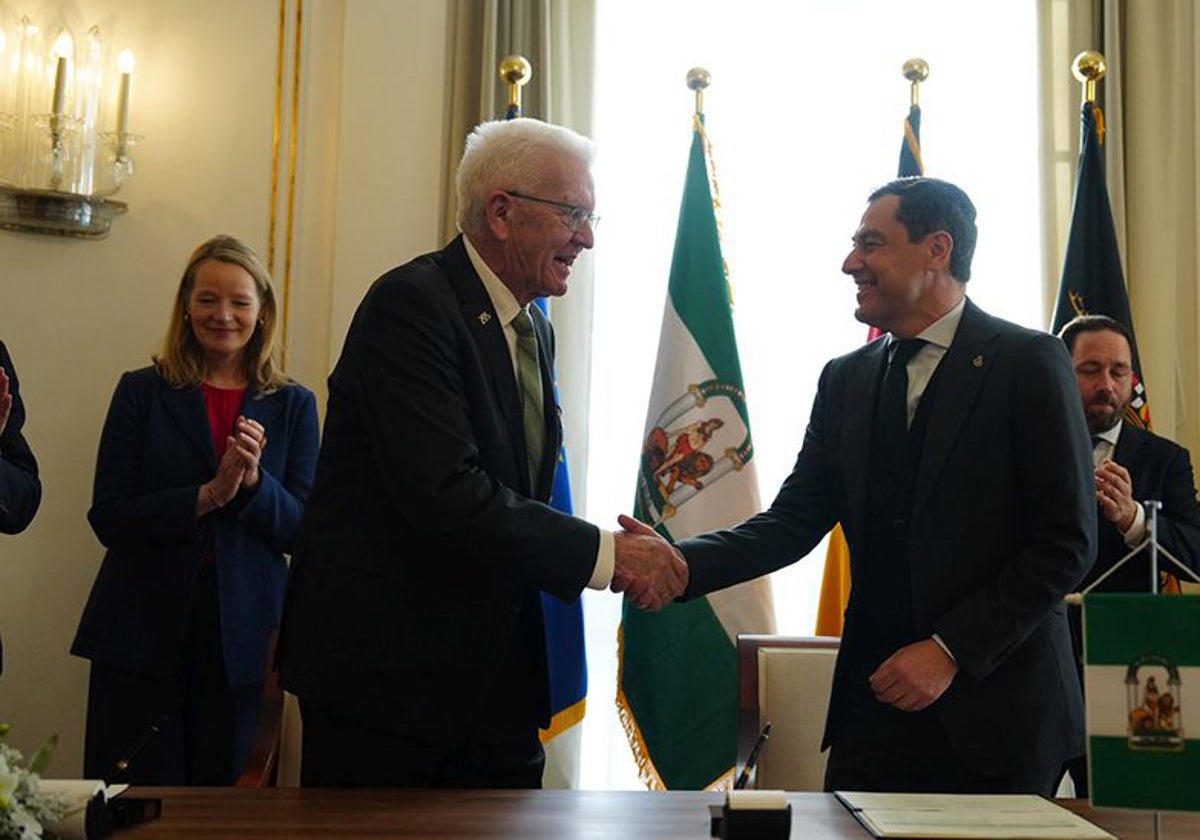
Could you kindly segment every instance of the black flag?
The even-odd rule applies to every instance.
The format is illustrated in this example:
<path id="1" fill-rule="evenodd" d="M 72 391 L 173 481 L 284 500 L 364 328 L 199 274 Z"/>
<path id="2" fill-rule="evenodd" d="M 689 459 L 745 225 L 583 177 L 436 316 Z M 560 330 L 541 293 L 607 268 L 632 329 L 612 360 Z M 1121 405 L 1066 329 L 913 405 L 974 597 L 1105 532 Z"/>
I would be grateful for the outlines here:
<path id="1" fill-rule="evenodd" d="M 1133 336 L 1133 325 L 1112 216 L 1101 151 L 1104 130 L 1102 110 L 1091 101 L 1082 105 L 1082 139 L 1073 212 L 1051 332 L 1056 333 L 1075 316 L 1088 314 L 1105 315 L 1123 324 Z M 1133 399 L 1124 417 L 1124 421 L 1144 429 L 1150 428 L 1150 416 L 1137 347 L 1134 340 L 1131 347 L 1133 366 Z"/>

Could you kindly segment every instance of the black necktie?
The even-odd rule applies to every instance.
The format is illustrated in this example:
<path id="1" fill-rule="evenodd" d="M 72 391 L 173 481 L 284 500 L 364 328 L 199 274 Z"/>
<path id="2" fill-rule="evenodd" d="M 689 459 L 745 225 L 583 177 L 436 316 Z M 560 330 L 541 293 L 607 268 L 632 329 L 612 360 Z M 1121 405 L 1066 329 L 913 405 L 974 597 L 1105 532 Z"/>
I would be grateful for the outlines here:
<path id="1" fill-rule="evenodd" d="M 876 422 L 880 441 L 888 452 L 899 453 L 906 444 L 908 427 L 907 404 L 908 377 L 907 362 L 927 343 L 921 339 L 900 339 L 894 341 L 890 360 L 884 374 L 876 411 Z"/>

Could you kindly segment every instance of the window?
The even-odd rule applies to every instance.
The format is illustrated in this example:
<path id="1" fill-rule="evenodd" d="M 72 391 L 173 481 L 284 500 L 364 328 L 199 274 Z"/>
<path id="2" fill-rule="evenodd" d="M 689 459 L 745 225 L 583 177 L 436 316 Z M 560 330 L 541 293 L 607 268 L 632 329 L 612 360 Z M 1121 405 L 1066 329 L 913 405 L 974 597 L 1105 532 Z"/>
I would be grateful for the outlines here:
<path id="1" fill-rule="evenodd" d="M 927 174 L 957 182 L 977 203 L 980 237 L 968 294 L 991 313 L 1035 328 L 1045 326 L 1042 308 L 1036 10 L 1033 2 L 1001 3 L 919 0 L 903 4 L 874 0 L 803 0 L 731 3 L 714 0 L 599 1 L 597 33 L 597 210 L 604 218 L 595 253 L 595 304 L 587 517 L 612 528 L 618 513 L 630 510 L 695 107 L 684 80 L 689 67 L 703 65 L 713 77 L 703 99 L 722 202 L 720 213 L 763 504 L 767 505 L 794 463 L 822 364 L 864 342 L 867 328 L 853 319 L 854 286 L 839 270 L 870 190 L 895 176 L 910 88 L 899 69 L 910 56 L 928 60 L 931 76 L 921 87 L 923 155 Z M 589 593 L 586 601 L 591 692 L 584 733 L 584 788 L 639 788 L 613 708 L 619 602 L 612 595 Z M 774 575 L 777 622 L 781 633 L 811 634 L 824 560 L 824 543 L 806 559 Z M 1003 60 L 990 67 L 980 47 L 991 43 Z"/>

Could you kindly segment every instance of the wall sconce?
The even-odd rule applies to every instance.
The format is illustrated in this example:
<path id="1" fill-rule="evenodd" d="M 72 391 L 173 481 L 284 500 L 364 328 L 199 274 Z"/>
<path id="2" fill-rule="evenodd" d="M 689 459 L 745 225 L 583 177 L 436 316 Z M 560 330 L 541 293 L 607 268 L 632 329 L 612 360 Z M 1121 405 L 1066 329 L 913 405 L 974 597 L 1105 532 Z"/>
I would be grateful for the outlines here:
<path id="1" fill-rule="evenodd" d="M 27 16 L 15 21 L 0 4 L 0 227 L 22 231 L 99 238 L 107 234 L 113 218 L 126 210 L 126 204 L 111 198 L 134 171 L 129 149 L 142 138 L 129 132 L 130 90 L 134 62 L 130 50 L 123 50 L 117 62 L 119 78 L 109 89 L 115 92 L 115 106 L 110 113 L 113 131 L 102 130 L 102 108 L 105 87 L 106 47 L 96 26 L 89 28 L 80 42 L 65 23 L 54 23 L 44 31 Z"/>

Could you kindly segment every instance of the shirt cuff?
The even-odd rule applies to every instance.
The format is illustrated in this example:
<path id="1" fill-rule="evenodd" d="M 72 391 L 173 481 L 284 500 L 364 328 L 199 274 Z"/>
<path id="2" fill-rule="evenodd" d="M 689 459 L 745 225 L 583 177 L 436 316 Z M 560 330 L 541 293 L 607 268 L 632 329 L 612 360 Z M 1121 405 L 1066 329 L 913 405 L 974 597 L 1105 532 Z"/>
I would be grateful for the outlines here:
<path id="1" fill-rule="evenodd" d="M 934 633 L 931 638 L 950 658 L 953 662 L 957 663 L 957 659 L 942 639 L 939 634 Z"/>
<path id="2" fill-rule="evenodd" d="M 600 538 L 595 566 L 587 587 L 594 590 L 604 590 L 608 588 L 612 580 L 615 563 L 615 540 L 612 532 L 599 528 Z"/>
<path id="3" fill-rule="evenodd" d="M 1127 546 L 1131 548 L 1140 544 L 1146 537 L 1145 511 L 1142 504 L 1137 504 L 1136 508 L 1135 518 L 1128 531 L 1124 532 L 1122 536 Z"/>

